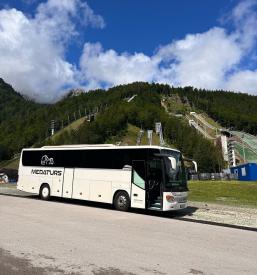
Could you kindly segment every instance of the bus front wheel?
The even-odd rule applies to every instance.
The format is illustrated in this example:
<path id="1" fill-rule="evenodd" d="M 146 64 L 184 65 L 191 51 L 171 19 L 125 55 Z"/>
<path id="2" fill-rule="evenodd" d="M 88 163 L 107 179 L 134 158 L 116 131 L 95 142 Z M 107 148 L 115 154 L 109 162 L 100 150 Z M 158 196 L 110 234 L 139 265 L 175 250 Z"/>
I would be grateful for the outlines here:
<path id="1" fill-rule="evenodd" d="M 128 192 L 121 191 L 117 193 L 114 198 L 114 206 L 116 210 L 123 211 L 128 211 L 128 210 L 130 206 L 130 199 L 127 193 Z"/>
<path id="2" fill-rule="evenodd" d="M 50 198 L 50 188 L 48 184 L 43 184 L 40 189 L 40 194 L 39 194 L 41 199 L 44 200 L 49 200 Z"/>

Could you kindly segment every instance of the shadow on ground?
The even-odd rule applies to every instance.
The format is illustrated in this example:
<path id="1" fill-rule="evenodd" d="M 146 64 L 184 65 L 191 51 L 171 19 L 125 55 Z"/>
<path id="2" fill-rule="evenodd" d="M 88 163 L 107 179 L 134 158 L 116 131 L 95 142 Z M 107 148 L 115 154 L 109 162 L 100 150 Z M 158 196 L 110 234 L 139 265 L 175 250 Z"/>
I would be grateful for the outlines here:
<path id="1" fill-rule="evenodd" d="M 140 209 L 131 209 L 130 212 L 135 214 L 142 215 L 147 215 L 162 218 L 174 219 L 188 222 L 192 222 L 205 224 L 219 226 L 228 227 L 252 231 L 257 231 L 256 227 L 248 227 L 244 226 L 225 223 L 215 222 L 216 221 L 203 220 L 195 219 L 193 214 L 200 208 L 189 205 L 186 209 L 175 211 L 161 212 L 163 211 L 155 211 Z M 91 207 L 102 209 L 105 209 L 111 211 L 116 211 L 112 205 L 104 203 L 99 203 L 88 201 L 84 201 L 72 199 L 68 199 L 62 198 L 54 197 L 50 199 L 53 202 L 61 203 Z M 13 191 L 8 190 L 6 193 L 6 189 L 0 187 L 0 196 L 6 196 L 19 197 L 29 199 L 39 200 L 38 196 L 23 192 L 17 190 L 12 188 Z"/>
<path id="2" fill-rule="evenodd" d="M 159 217 L 166 218 L 175 218 L 187 216 L 191 216 L 194 212 L 196 212 L 198 208 L 189 206 L 185 209 L 174 211 L 170 211 L 166 212 L 149 210 L 141 209 L 135 209 L 137 208 L 130 209 L 131 214 L 132 213 L 146 215 Z M 104 203 L 100 203 L 89 201 L 85 201 L 73 199 L 68 199 L 56 197 L 52 197 L 50 201 L 68 204 L 78 205 L 97 208 L 106 209 L 112 211 L 116 211 L 113 207 L 112 205 Z M 6 191 L 6 190 L 0 188 L 0 195 L 11 196 L 16 197 L 20 197 L 28 199 L 35 199 L 35 200 L 39 199 L 39 197 L 35 195 L 30 195 L 32 194 L 22 192 L 15 189 L 10 190 Z"/>

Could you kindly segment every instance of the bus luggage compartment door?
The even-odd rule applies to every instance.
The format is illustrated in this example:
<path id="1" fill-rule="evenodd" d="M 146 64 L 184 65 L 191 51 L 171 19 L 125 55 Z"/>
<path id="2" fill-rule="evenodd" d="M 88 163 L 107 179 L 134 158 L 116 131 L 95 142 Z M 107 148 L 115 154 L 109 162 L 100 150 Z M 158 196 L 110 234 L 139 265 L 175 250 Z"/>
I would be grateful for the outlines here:
<path id="1" fill-rule="evenodd" d="M 72 197 L 73 181 L 74 173 L 74 169 L 72 168 L 65 168 L 64 171 L 63 188 L 63 197 L 67 198 L 71 198 Z"/>

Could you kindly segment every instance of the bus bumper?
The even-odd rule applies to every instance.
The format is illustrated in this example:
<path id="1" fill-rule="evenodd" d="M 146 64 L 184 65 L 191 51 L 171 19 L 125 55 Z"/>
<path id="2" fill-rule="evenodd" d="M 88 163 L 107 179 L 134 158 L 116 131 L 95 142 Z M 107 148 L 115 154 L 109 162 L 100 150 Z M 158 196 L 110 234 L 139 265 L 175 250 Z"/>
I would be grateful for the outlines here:
<path id="1" fill-rule="evenodd" d="M 168 192 L 164 192 L 163 195 L 163 211 L 181 210 L 186 208 L 187 206 L 187 192 Z M 169 195 L 173 197 L 173 200 L 167 200 L 167 196 L 169 199 Z"/>

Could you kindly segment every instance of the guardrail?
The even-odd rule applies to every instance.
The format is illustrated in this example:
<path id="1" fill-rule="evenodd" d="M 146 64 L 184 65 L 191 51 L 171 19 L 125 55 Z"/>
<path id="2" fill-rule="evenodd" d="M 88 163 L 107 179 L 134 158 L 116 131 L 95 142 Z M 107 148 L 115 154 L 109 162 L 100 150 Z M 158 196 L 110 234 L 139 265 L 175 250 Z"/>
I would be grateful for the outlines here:
<path id="1" fill-rule="evenodd" d="M 223 180 L 237 180 L 238 178 L 239 177 L 235 174 L 219 173 L 198 173 L 200 174 L 190 175 L 190 180 Z"/>

